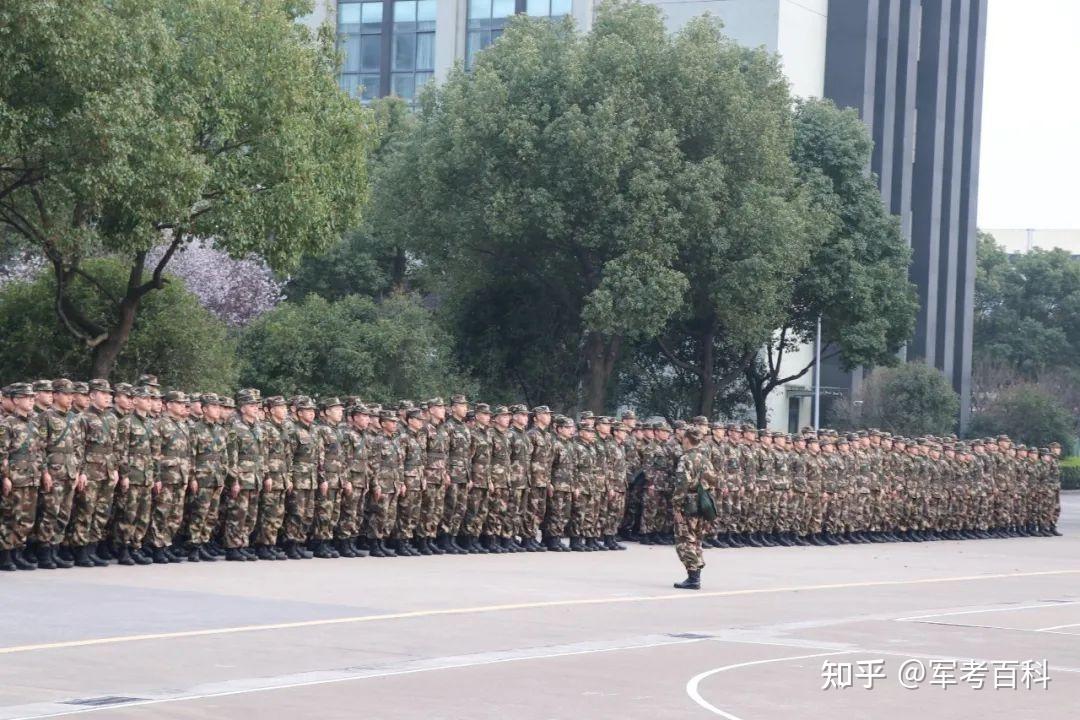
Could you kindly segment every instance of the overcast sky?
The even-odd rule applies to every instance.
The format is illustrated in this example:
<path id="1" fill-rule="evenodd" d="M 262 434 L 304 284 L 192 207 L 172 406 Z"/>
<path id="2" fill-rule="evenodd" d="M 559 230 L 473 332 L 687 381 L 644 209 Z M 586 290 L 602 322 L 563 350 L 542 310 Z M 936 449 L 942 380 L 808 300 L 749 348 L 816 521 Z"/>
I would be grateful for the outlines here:
<path id="1" fill-rule="evenodd" d="M 980 228 L 1080 228 L 1080 90 L 1075 82 L 1080 65 L 1080 0 L 989 0 L 986 54 L 978 218 Z"/>

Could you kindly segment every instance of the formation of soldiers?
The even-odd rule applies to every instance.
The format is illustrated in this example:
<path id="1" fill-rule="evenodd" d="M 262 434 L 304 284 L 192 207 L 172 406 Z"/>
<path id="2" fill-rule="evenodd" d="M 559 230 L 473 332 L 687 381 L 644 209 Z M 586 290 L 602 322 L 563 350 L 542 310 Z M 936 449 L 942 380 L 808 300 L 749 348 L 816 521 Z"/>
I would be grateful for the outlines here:
<path id="1" fill-rule="evenodd" d="M 688 570 L 702 547 L 733 547 L 1056 534 L 1059 481 L 1055 450 L 1016 447 L 1007 439 L 964 441 L 936 438 L 909 440 L 882 433 L 786 435 L 695 418 L 691 423 L 639 422 L 631 411 L 614 418 L 582 413 L 576 422 L 545 407 L 471 405 L 464 396 L 384 407 L 354 398 L 265 397 L 249 388 L 234 397 L 161 390 L 154 376 L 143 376 L 136 385 L 61 380 L 14 384 L 4 389 L 0 433 L 3 493 L 0 499 L 0 570 L 68 568 L 226 559 L 234 561 L 556 551 L 624 550 L 619 538 L 654 544 L 676 544 Z M 689 463 L 680 461 L 692 446 L 692 475 L 716 496 L 719 512 L 715 522 L 695 522 L 692 542 L 687 542 L 684 514 Z"/>

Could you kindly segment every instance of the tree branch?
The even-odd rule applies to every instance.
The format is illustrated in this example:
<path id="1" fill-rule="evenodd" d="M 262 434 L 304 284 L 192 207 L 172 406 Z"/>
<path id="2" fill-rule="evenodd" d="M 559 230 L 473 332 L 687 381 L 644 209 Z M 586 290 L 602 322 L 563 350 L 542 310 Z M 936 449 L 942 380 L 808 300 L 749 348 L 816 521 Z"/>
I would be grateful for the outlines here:
<path id="1" fill-rule="evenodd" d="M 703 376 L 702 370 L 693 365 L 676 357 L 673 352 L 662 338 L 658 337 L 656 340 L 661 350 L 671 363 L 684 371 L 689 372 L 699 377 Z"/>

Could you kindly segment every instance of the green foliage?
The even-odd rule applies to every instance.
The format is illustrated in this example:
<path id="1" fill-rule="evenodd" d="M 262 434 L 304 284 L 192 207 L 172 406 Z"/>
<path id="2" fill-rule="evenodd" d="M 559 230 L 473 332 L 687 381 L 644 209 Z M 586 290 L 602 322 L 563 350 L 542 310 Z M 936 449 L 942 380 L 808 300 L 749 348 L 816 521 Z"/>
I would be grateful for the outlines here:
<path id="1" fill-rule="evenodd" d="M 242 384 L 262 388 L 267 394 L 358 394 L 366 400 L 389 401 L 404 397 L 423 399 L 437 394 L 445 396 L 452 391 L 469 391 L 472 387 L 460 378 L 446 355 L 450 341 L 415 295 L 393 294 L 380 303 L 360 296 L 347 296 L 333 303 L 313 294 L 301 302 L 285 302 L 253 323 L 241 337 Z"/>
<path id="2" fill-rule="evenodd" d="M 1004 390 L 973 417 L 971 431 L 973 435 L 991 435 L 1006 434 L 1018 442 L 1035 446 L 1044 446 L 1056 441 L 1067 447 L 1072 446 L 1076 425 L 1075 420 L 1056 398 L 1034 385 L 1021 384 L 1010 387 Z"/>
<path id="3" fill-rule="evenodd" d="M 1073 490 L 1080 489 L 1080 465 L 1076 464 L 1066 465 L 1064 461 L 1061 466 L 1061 485 L 1062 489 L 1066 489 Z"/>
<path id="4" fill-rule="evenodd" d="M 391 287 L 391 270 L 394 258 L 368 234 L 354 231 L 349 233 L 326 252 L 305 257 L 296 272 L 290 276 L 285 288 L 287 298 L 294 301 L 302 300 L 312 293 L 330 301 L 335 301 L 350 295 L 378 296 L 387 293 Z"/>
<path id="5" fill-rule="evenodd" d="M 208 391 L 232 391 L 237 380 L 236 347 L 224 323 L 213 316 L 181 282 L 169 282 L 162 291 L 147 298 L 126 346 L 118 358 L 115 376 L 116 381 L 134 381 L 140 373 L 156 373 L 165 386 Z M 47 272 L 33 282 L 10 282 L 0 288 L 0 337 L 4 337 L 4 353 L 0 354 L 0 383 L 47 377 L 89 378 L 91 369 L 90 359 L 78 344 L 59 324 L 52 310 L 56 282 Z M 71 287 L 72 295 L 97 322 L 110 322 L 113 308 L 102 301 L 84 279 L 77 279 Z M 87 263 L 88 269 L 112 292 L 121 292 L 127 277 L 125 267 L 115 260 L 95 260 Z"/>
<path id="6" fill-rule="evenodd" d="M 864 383 L 857 401 L 850 403 L 838 403 L 833 421 L 842 427 L 861 428 L 879 428 L 895 433 L 911 437 L 929 434 L 942 435 L 952 432 L 959 410 L 959 398 L 943 374 L 935 368 L 920 362 L 912 362 L 892 368 L 881 368 L 874 371 Z"/>
<path id="7" fill-rule="evenodd" d="M 978 244 L 974 326 L 976 354 L 979 360 L 1005 362 L 1029 379 L 1035 380 L 1048 369 L 1075 365 L 1080 349 L 1080 263 L 1063 250 L 1035 250 L 1010 258 L 992 236 L 980 232 Z"/>

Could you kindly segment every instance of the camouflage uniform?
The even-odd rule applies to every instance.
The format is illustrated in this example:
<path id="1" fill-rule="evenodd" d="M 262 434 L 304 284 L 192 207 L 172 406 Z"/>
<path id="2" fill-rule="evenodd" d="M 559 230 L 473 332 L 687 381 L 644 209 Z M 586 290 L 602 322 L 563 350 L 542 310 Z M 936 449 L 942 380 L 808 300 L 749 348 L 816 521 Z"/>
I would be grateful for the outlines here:
<path id="1" fill-rule="evenodd" d="M 478 424 L 470 430 L 471 451 L 470 456 L 472 486 L 469 491 L 466 514 L 464 521 L 465 533 L 475 539 L 483 533 L 488 511 L 488 492 L 491 481 L 492 442 L 491 437 L 494 431 L 490 428 Z"/>
<path id="2" fill-rule="evenodd" d="M 423 433 L 423 428 L 415 430 L 410 428 L 401 436 L 399 443 L 402 453 L 402 476 L 405 490 L 397 497 L 397 508 L 396 523 L 393 537 L 400 542 L 406 542 L 414 537 L 420 518 L 420 511 L 425 484 L 424 478 L 426 461 L 425 454 L 426 437 Z"/>
<path id="3" fill-rule="evenodd" d="M 448 465 L 451 438 L 445 422 L 431 422 L 421 431 L 420 435 L 424 448 L 425 465 L 424 472 L 426 486 L 423 492 L 420 510 L 420 522 L 418 528 L 418 536 L 428 541 L 435 540 L 440 533 L 440 527 L 446 511 L 445 503 L 451 487 Z"/>
<path id="4" fill-rule="evenodd" d="M 551 494 L 545 524 L 545 530 L 548 536 L 556 540 L 567 535 L 570 521 L 574 488 L 578 485 L 577 474 L 577 452 L 573 440 L 552 436 Z"/>
<path id="5" fill-rule="evenodd" d="M 368 452 L 369 436 L 354 427 L 348 427 L 343 440 L 348 447 L 346 454 L 349 459 L 345 482 L 351 487 L 351 495 L 342 498 L 341 511 L 335 537 L 339 540 L 349 540 L 357 538 L 362 533 L 366 506 L 370 485 L 370 470 Z"/>
<path id="6" fill-rule="evenodd" d="M 72 409 L 65 412 L 54 406 L 40 414 L 37 421 L 45 435 L 46 466 L 52 479 L 52 489 L 48 492 L 41 488 L 38 500 L 38 515 L 34 536 L 35 541 L 45 546 L 54 546 L 61 544 L 70 517 L 76 484 L 82 471 L 84 444 L 83 431 L 78 412 Z"/>
<path id="7" fill-rule="evenodd" d="M 595 530 L 594 507 L 594 497 L 598 492 L 598 475 L 600 471 L 600 463 L 594 441 L 587 441 L 579 435 L 574 442 L 577 461 L 571 511 L 570 536 L 578 540 L 592 538 Z"/>
<path id="8" fill-rule="evenodd" d="M 444 424 L 448 438 L 448 450 L 450 482 L 446 489 L 442 527 L 442 531 L 452 538 L 461 533 L 469 499 L 469 489 L 468 484 L 470 479 L 472 444 L 469 426 L 454 417 L 449 417 Z"/>
<path id="9" fill-rule="evenodd" d="M 322 449 L 322 461 L 319 474 L 320 485 L 326 483 L 325 493 L 321 487 L 315 492 L 313 529 L 311 535 L 313 540 L 324 543 L 333 539 L 336 526 L 340 515 L 343 490 L 343 482 L 347 482 L 349 459 L 346 454 L 347 447 L 344 427 L 326 422 L 315 424 L 315 431 Z"/>
<path id="10" fill-rule="evenodd" d="M 308 537 L 314 517 L 314 496 L 318 480 L 318 470 L 322 462 L 322 450 L 318 435 L 314 425 L 298 420 L 289 424 L 288 433 L 288 448 L 291 455 L 291 477 L 293 489 L 286 497 L 286 513 L 284 527 L 285 536 L 289 542 L 295 545 L 305 543 Z"/>
<path id="11" fill-rule="evenodd" d="M 151 520 L 146 541 L 149 546 L 155 549 L 170 547 L 183 519 L 185 489 L 190 478 L 194 456 L 187 424 L 178 418 L 167 416 L 158 421 L 157 426 L 161 444 L 156 478 L 161 486 L 152 499 Z"/>
<path id="12" fill-rule="evenodd" d="M 0 497 L 0 551 L 22 550 L 34 527 L 35 517 L 39 488 L 45 466 L 45 435 L 41 424 L 33 416 L 14 413 L 4 418 L 0 425 L 0 463 L 4 467 L 5 477 L 11 481 L 12 488 L 8 494 Z"/>
<path id="13" fill-rule="evenodd" d="M 508 509 L 509 535 L 528 539 L 526 528 L 527 501 L 529 486 L 529 471 L 532 453 L 531 441 L 524 428 L 520 428 L 512 425 L 508 432 L 510 440 L 510 463 Z"/>
<path id="14" fill-rule="evenodd" d="M 122 449 L 122 457 L 120 465 L 120 476 L 129 480 L 129 486 L 122 496 L 122 504 L 117 513 L 117 536 L 120 544 L 129 548 L 138 548 L 143 542 L 149 525 L 151 505 L 151 487 L 155 481 L 154 474 L 155 461 L 160 452 L 160 438 L 152 418 L 135 411 L 124 416 L 119 425 L 119 443 Z"/>
<path id="15" fill-rule="evenodd" d="M 551 491 L 552 468 L 555 450 L 555 436 L 550 430 L 542 430 L 534 425 L 527 432 L 532 452 L 529 465 L 529 485 L 527 497 L 527 508 L 523 515 L 524 537 L 535 539 L 541 531 L 547 535 L 545 523 L 548 509 L 548 501 Z"/>
<path id="16" fill-rule="evenodd" d="M 371 459 L 373 473 L 372 484 L 372 496 L 369 502 L 371 513 L 368 529 L 368 539 L 375 541 L 384 541 L 389 538 L 395 527 L 398 506 L 397 493 L 398 485 L 403 482 L 404 464 L 404 454 L 399 448 L 397 439 L 384 432 L 373 435 L 369 455 Z"/>
<path id="17" fill-rule="evenodd" d="M 115 485 L 114 473 L 118 471 L 117 419 L 114 413 L 91 406 L 80 417 L 84 442 L 83 471 L 88 480 L 83 491 L 75 495 L 71 521 L 68 532 L 69 543 L 74 547 L 87 546 L 102 539 L 94 533 L 95 510 L 102 495 L 108 497 L 110 507 Z"/>
<path id="18" fill-rule="evenodd" d="M 714 470 L 706 449 L 699 445 L 681 454 L 674 476 L 672 502 L 676 540 L 675 544 L 677 555 L 689 574 L 699 572 L 705 566 L 701 542 L 703 518 L 696 514 L 690 514 L 688 510 L 696 507 L 697 489 L 699 484 L 709 486 Z"/>
<path id="19" fill-rule="evenodd" d="M 285 514 L 287 486 L 291 483 L 291 469 L 293 458 L 292 447 L 290 443 L 290 421 L 286 418 L 281 424 L 271 417 L 262 423 L 265 464 L 264 488 L 259 497 L 257 519 L 254 536 L 255 543 L 261 547 L 272 548 L 277 544 L 280 531 L 283 525 Z M 265 483 L 266 478 L 270 481 L 270 489 L 266 490 Z"/>
<path id="20" fill-rule="evenodd" d="M 601 534 L 612 541 L 617 533 L 625 512 L 627 485 L 627 465 L 624 447 L 612 435 L 604 439 L 604 448 L 606 457 L 607 479 L 605 512 L 601 524 Z"/>
<path id="21" fill-rule="evenodd" d="M 190 541 L 196 548 L 210 542 L 217 520 L 226 473 L 227 431 L 220 423 L 203 419 L 196 422 L 191 433 L 191 442 L 194 454 L 194 478 L 199 488 L 192 494 L 188 524 Z"/>
<path id="22" fill-rule="evenodd" d="M 227 470 L 233 486 L 240 488 L 235 494 L 230 490 L 225 497 L 225 510 L 224 547 L 234 550 L 248 547 L 250 535 L 256 519 L 260 486 L 263 478 L 264 466 L 263 431 L 258 421 L 247 422 L 241 415 L 233 423 L 228 433 L 227 448 Z"/>

